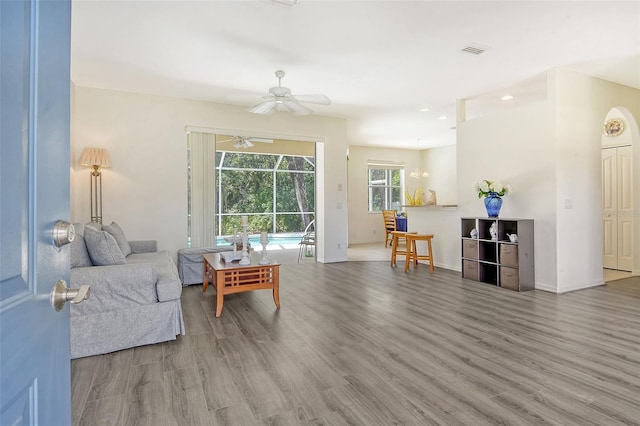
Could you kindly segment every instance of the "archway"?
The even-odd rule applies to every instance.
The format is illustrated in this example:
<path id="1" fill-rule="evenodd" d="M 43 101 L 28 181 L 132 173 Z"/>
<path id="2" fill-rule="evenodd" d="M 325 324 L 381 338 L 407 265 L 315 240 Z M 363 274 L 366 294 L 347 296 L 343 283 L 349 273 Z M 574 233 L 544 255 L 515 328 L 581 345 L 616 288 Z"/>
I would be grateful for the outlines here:
<path id="1" fill-rule="evenodd" d="M 603 120 L 602 151 L 602 168 L 603 256 L 603 273 L 605 282 L 640 274 L 640 226 L 637 213 L 640 207 L 640 153 L 638 147 L 640 140 L 640 133 L 636 120 L 627 108 L 617 106 L 610 109 Z"/>

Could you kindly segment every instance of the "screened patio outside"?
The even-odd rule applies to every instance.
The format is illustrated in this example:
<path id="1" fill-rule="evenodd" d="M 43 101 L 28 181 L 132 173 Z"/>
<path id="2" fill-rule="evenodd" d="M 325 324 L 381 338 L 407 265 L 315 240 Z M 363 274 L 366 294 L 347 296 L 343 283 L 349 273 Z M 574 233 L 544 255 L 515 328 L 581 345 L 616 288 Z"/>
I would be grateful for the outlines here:
<path id="1" fill-rule="evenodd" d="M 189 137 L 189 246 L 227 245 L 225 238 L 242 232 L 241 217 L 248 216 L 248 233 L 252 247 L 259 247 L 260 232 L 267 232 L 270 240 L 268 249 L 297 249 L 302 234 L 315 217 L 315 144 L 310 142 L 286 141 L 279 140 L 250 149 L 234 149 L 217 142 L 214 156 L 210 146 L 211 138 L 204 135 L 203 141 Z M 205 217 L 205 226 L 193 226 L 193 222 L 203 221 L 199 218 L 198 210 L 214 210 L 208 221 Z M 212 241 L 202 244 L 193 244 L 202 231 L 213 235 Z M 203 166 L 200 157 L 206 156 L 212 160 Z M 223 135 L 211 135 L 218 141 L 229 137 Z M 206 147 L 198 151 L 198 143 Z M 197 185 L 200 180 L 204 181 L 204 185 Z M 197 168 L 209 169 L 202 171 Z"/>

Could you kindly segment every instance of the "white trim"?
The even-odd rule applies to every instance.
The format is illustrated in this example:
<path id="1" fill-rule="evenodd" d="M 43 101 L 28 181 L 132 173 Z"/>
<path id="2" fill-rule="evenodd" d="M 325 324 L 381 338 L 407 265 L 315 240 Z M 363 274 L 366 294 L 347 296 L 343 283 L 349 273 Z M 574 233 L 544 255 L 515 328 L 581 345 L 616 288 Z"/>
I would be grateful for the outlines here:
<path id="1" fill-rule="evenodd" d="M 376 161 L 368 160 L 367 162 L 367 166 L 369 169 L 374 168 L 381 168 L 399 170 L 404 170 L 405 168 L 405 163 L 395 162 Z"/>
<path id="2" fill-rule="evenodd" d="M 601 286 L 606 284 L 603 280 L 598 280 L 592 283 L 584 284 L 580 285 L 580 284 L 567 287 L 563 287 L 562 289 L 559 289 L 554 286 L 551 286 L 547 284 L 536 283 L 535 288 L 537 290 L 547 291 L 558 294 L 564 294 L 570 292 L 592 288 Z"/>
<path id="3" fill-rule="evenodd" d="M 443 264 L 436 262 L 434 262 L 434 267 L 437 268 L 444 269 L 460 273 L 462 272 L 462 268 L 460 266 Z"/>
<path id="4" fill-rule="evenodd" d="M 344 257 L 340 257 L 340 258 L 319 259 L 317 259 L 317 262 L 320 263 L 335 263 L 348 262 L 348 258 Z"/>
<path id="5" fill-rule="evenodd" d="M 572 286 L 567 288 L 563 288 L 557 293 L 562 294 L 579 290 L 583 290 L 601 286 L 606 284 L 603 280 L 600 280 L 589 284 Z"/>
<path id="6" fill-rule="evenodd" d="M 556 286 L 544 283 L 535 282 L 535 290 L 539 290 L 553 293 L 558 294 L 558 291 Z"/>
<path id="7" fill-rule="evenodd" d="M 194 132 L 229 135 L 240 135 L 249 137 L 273 139 L 277 139 L 321 143 L 326 143 L 326 137 L 306 136 L 287 134 L 263 132 L 261 131 L 253 131 L 233 129 L 210 128 L 187 125 L 185 127 L 185 133 Z"/>

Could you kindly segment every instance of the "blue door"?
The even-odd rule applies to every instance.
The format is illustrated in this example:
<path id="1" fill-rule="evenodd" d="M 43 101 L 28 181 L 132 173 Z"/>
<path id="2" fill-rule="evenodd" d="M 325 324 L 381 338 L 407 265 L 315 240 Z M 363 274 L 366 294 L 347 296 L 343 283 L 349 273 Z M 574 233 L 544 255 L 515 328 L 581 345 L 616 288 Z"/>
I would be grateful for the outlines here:
<path id="1" fill-rule="evenodd" d="M 53 229 L 57 221 L 69 219 L 70 35 L 70 1 L 10 1 L 0 0 L 0 92 L 1 96 L 0 115 L 0 380 L 0 425 L 69 425 L 71 421 L 70 392 L 70 334 L 68 305 L 57 313 L 49 302 L 52 289 L 57 280 L 69 280 L 69 245 L 58 248 L 53 244 Z"/>

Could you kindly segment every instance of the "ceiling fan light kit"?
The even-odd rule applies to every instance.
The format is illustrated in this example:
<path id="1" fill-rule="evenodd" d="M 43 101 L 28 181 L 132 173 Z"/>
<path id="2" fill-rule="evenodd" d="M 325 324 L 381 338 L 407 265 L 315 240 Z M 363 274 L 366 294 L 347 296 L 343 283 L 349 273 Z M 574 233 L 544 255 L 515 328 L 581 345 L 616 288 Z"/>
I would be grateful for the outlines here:
<path id="1" fill-rule="evenodd" d="M 230 139 L 219 141 L 216 143 L 222 143 L 233 142 L 233 145 L 235 148 L 242 149 L 250 148 L 254 146 L 253 142 L 262 143 L 273 143 L 273 139 L 257 138 L 242 136 L 235 136 Z"/>
<path id="2" fill-rule="evenodd" d="M 326 96 L 321 94 L 303 95 L 292 96 L 290 89 L 281 85 L 281 79 L 285 76 L 285 72 L 281 70 L 276 70 L 275 75 L 278 79 L 278 86 L 269 89 L 269 94 L 263 97 L 266 100 L 252 107 L 248 111 L 256 114 L 267 115 L 279 110 L 287 110 L 296 115 L 307 115 L 313 113 L 313 110 L 301 104 L 301 102 L 323 105 L 330 105 L 332 101 Z"/>

